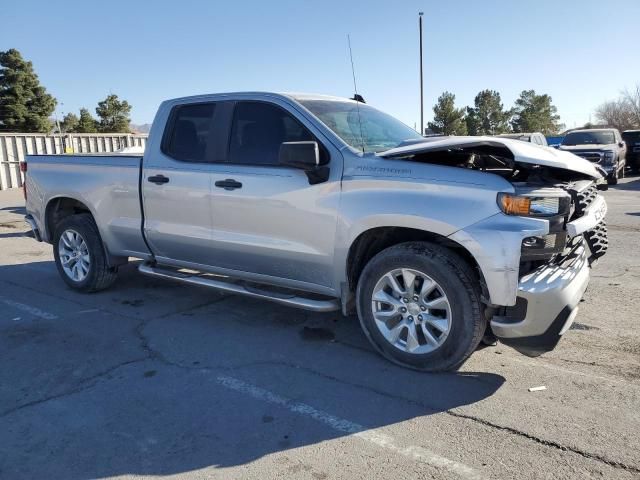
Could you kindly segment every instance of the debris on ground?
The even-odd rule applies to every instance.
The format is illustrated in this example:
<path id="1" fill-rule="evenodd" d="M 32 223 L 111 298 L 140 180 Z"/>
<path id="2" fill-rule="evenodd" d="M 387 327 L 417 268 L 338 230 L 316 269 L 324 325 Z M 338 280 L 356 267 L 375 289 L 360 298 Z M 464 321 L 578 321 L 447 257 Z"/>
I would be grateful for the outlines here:
<path id="1" fill-rule="evenodd" d="M 546 386 L 537 386 L 535 387 L 531 387 L 527 390 L 530 392 L 543 391 L 547 389 Z"/>

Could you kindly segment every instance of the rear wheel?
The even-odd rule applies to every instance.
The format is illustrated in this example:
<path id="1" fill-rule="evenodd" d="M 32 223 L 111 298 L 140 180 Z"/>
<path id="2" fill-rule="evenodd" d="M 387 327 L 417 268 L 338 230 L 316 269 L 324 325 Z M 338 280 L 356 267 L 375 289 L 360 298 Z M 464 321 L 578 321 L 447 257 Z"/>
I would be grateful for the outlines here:
<path id="1" fill-rule="evenodd" d="M 388 248 L 377 255 L 367 264 L 359 280 L 357 292 L 358 313 L 362 327 L 373 346 L 389 360 L 407 367 L 424 371 L 439 371 L 457 369 L 477 347 L 486 329 L 486 321 L 481 313 L 480 293 L 473 273 L 465 261 L 453 252 L 437 245 L 424 242 L 411 242 Z"/>
<path id="2" fill-rule="evenodd" d="M 85 292 L 94 292 L 108 288 L 115 280 L 117 276 L 117 267 L 109 267 L 104 248 L 97 227 L 90 214 L 79 214 L 64 218 L 56 227 L 53 240 L 54 257 L 58 271 L 65 282 L 73 289 Z"/>

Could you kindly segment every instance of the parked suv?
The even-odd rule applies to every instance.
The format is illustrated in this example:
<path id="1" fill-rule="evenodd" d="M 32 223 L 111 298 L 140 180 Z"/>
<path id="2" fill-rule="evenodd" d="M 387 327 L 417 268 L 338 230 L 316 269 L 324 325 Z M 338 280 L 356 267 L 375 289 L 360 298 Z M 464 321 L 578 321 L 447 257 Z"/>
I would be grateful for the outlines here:
<path id="1" fill-rule="evenodd" d="M 627 148 L 618 129 L 609 128 L 607 129 L 592 129 L 574 130 L 570 132 L 565 136 L 560 145 L 559 149 L 570 152 L 597 164 L 607 173 L 607 179 L 610 184 L 617 184 L 619 176 L 624 174 Z"/>
<path id="2" fill-rule="evenodd" d="M 637 174 L 640 170 L 640 130 L 627 130 L 622 133 L 622 137 L 626 144 L 627 148 L 627 152 L 626 157 L 628 165 L 632 171 Z"/>
<path id="3" fill-rule="evenodd" d="M 589 279 L 590 265 L 607 251 L 606 202 L 597 189 L 603 178 L 594 165 L 571 154 L 497 137 L 442 137 L 426 139 L 400 121 L 362 102 L 329 96 L 248 92 L 180 98 L 164 102 L 156 115 L 144 155 L 32 155 L 22 167 L 26 175 L 26 216 L 36 239 L 52 243 L 57 268 L 64 281 L 75 290 L 94 293 L 114 283 L 119 266 L 135 257 L 143 274 L 198 285 L 315 311 L 357 312 L 365 334 L 377 350 L 392 361 L 415 369 L 431 371 L 457 369 L 475 349 L 489 328 L 501 341 L 530 356 L 553 349 L 575 318 Z"/>

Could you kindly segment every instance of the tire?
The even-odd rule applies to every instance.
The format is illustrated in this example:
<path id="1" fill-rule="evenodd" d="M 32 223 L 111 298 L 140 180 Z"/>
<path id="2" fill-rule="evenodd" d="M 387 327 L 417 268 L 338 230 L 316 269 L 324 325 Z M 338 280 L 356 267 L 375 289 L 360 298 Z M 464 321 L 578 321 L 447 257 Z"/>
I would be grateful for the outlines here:
<path id="1" fill-rule="evenodd" d="M 105 250 L 96 225 L 90 214 L 77 214 L 65 218 L 56 226 L 53 241 L 54 257 L 58 271 L 64 281 L 73 289 L 83 292 L 95 292 L 106 289 L 113 284 L 117 277 L 117 267 L 109 267 Z"/>
<path id="2" fill-rule="evenodd" d="M 616 185 L 618 184 L 619 172 L 617 164 L 615 169 L 613 173 L 611 174 L 607 180 L 607 183 L 610 185 Z"/>
<path id="3" fill-rule="evenodd" d="M 356 295 L 358 316 L 366 336 L 377 351 L 394 363 L 417 370 L 431 372 L 455 370 L 460 367 L 477 347 L 485 332 L 487 323 L 481 309 L 479 282 L 468 264 L 459 256 L 449 249 L 426 242 L 409 242 L 390 247 L 376 255 L 365 267 L 359 279 Z M 390 286 L 389 277 L 395 277 L 398 291 L 411 292 L 412 288 L 407 288 L 406 276 L 414 275 L 413 288 L 418 294 L 410 299 L 396 293 Z M 432 287 L 434 282 L 437 286 L 422 299 L 420 294 Z M 393 297 L 390 304 L 373 299 L 390 299 L 384 293 Z M 394 344 L 389 338 L 396 338 L 397 328 L 402 330 Z M 440 307 L 423 311 L 426 305 Z M 431 342 L 424 332 L 425 327 L 431 335 Z M 418 274 L 423 275 L 423 281 L 419 281 Z M 404 297 L 410 301 L 402 305 Z M 403 307 L 406 313 L 393 313 L 400 312 Z M 416 316 L 416 305 L 420 310 Z M 387 323 L 379 321 L 388 318 Z M 429 323 L 423 319 L 430 318 Z M 401 298 L 396 302 L 396 296 Z M 415 327 L 411 327 L 412 320 Z"/>

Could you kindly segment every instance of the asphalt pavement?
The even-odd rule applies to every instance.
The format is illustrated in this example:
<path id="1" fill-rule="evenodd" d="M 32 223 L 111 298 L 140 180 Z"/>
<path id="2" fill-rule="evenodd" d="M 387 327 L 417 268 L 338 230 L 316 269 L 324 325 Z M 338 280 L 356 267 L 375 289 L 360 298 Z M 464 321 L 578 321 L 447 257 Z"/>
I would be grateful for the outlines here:
<path id="1" fill-rule="evenodd" d="M 343 318 L 339 313 L 315 314 L 201 288 L 148 278 L 138 273 L 134 262 L 121 270 L 119 280 L 111 289 L 95 294 L 80 294 L 68 289 L 56 273 L 51 246 L 26 237 L 22 191 L 0 191 L 0 479 L 55 479 L 124 478 L 166 476 L 189 479 L 222 478 L 370 479 L 375 478 L 497 479 L 640 478 L 640 177 L 631 177 L 604 193 L 609 206 L 610 251 L 593 269 L 592 280 L 575 325 L 555 351 L 533 360 L 501 345 L 479 349 L 457 374 L 423 374 L 394 366 L 372 351 L 354 318 Z M 546 386 L 545 390 L 530 392 L 530 387 Z"/>

